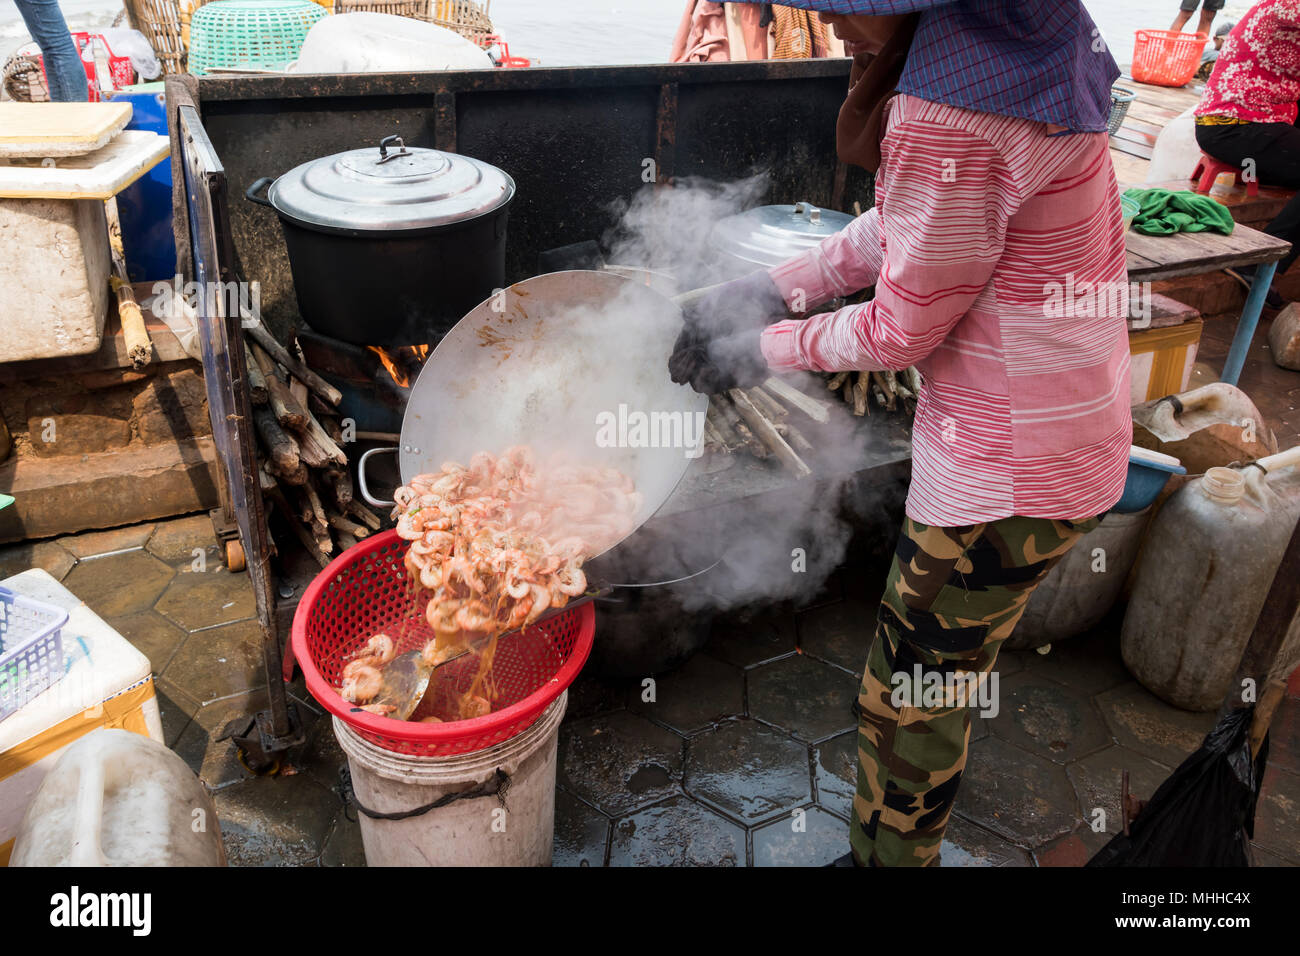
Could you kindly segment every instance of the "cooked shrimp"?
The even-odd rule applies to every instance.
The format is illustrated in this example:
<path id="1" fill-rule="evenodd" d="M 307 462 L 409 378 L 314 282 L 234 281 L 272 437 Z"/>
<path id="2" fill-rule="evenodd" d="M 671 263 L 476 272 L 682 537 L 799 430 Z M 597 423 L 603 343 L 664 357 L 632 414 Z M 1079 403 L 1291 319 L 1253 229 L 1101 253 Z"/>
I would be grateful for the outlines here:
<path id="1" fill-rule="evenodd" d="M 470 588 L 480 594 L 486 593 L 487 587 L 477 575 L 474 565 L 471 561 L 463 557 L 454 557 L 449 562 L 448 573 L 456 575 Z"/>
<path id="2" fill-rule="evenodd" d="M 403 513 L 397 520 L 396 530 L 399 536 L 408 541 L 415 541 L 422 537 L 425 530 L 424 525 L 424 509 Z"/>
<path id="3" fill-rule="evenodd" d="M 366 703 L 379 694 L 383 686 L 383 678 L 381 672 L 373 666 L 353 661 L 354 666 L 350 675 L 344 678 L 340 691 L 342 697 L 346 700 L 353 703 Z"/>
<path id="4" fill-rule="evenodd" d="M 444 600 L 440 601 L 430 601 L 426 613 L 426 620 L 437 635 L 459 634 L 460 627 L 456 622 L 456 614 L 462 602 L 453 600 Z"/>
<path id="5" fill-rule="evenodd" d="M 389 663 L 396 655 L 396 646 L 392 638 L 382 632 L 371 637 L 364 648 L 356 653 L 353 657 L 353 663 L 367 664 L 376 667 Z"/>
<path id="6" fill-rule="evenodd" d="M 434 590 L 441 586 L 443 582 L 442 565 L 430 562 L 418 571 L 417 577 L 420 585 L 430 590 Z"/>
<path id="7" fill-rule="evenodd" d="M 528 445 L 507 448 L 499 457 L 485 452 L 476 453 L 467 466 L 448 460 L 438 472 L 417 476 L 396 498 L 404 504 L 393 511 L 400 537 L 409 542 L 403 562 L 414 587 L 428 592 L 420 600 L 434 638 L 426 643 L 421 655 L 432 664 L 460 651 L 467 633 L 497 638 L 504 631 L 534 622 L 549 608 L 560 608 L 588 588 L 581 562 L 630 532 L 644 503 L 630 478 L 611 468 L 585 466 L 557 453 L 540 467 Z M 442 714 L 445 720 L 489 711 L 495 692 L 490 676 L 492 649 L 483 652 L 470 692 L 460 700 L 461 715 Z M 371 678 L 361 665 L 384 660 L 386 647 L 365 654 L 344 678 Z M 348 689 L 355 691 L 358 680 L 352 679 Z"/>
<path id="8" fill-rule="evenodd" d="M 575 596 L 583 593 L 586 588 L 586 580 L 585 573 L 572 561 L 563 566 L 553 575 L 552 580 L 560 592 L 568 596 Z"/>
<path id="9" fill-rule="evenodd" d="M 490 608 L 482 601 L 472 600 L 464 603 L 457 611 L 455 617 L 456 623 L 463 629 L 469 631 L 480 631 L 485 630 L 493 624 L 494 618 Z"/>
<path id="10" fill-rule="evenodd" d="M 485 716 L 491 712 L 492 706 L 490 702 L 483 697 L 472 693 L 467 693 L 460 699 L 459 710 L 461 719 L 470 719 Z"/>

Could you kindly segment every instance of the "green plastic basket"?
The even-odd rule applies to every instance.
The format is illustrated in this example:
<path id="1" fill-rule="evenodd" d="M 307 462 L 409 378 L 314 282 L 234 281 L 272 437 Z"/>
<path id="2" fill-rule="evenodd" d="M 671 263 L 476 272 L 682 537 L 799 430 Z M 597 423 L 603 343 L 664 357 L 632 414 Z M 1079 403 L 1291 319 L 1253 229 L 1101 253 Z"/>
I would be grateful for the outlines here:
<path id="1" fill-rule="evenodd" d="M 208 74 L 217 69 L 282 70 L 295 59 L 310 28 L 329 13 L 312 0 L 214 0 L 194 12 L 190 27 L 189 72 L 198 75 Z"/>

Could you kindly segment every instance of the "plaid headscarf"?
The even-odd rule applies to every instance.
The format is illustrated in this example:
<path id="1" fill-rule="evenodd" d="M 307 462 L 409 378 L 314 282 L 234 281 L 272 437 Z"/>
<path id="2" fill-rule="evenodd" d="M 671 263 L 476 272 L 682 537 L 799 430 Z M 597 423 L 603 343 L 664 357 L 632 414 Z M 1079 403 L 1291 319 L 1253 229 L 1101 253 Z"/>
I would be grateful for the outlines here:
<path id="1" fill-rule="evenodd" d="M 1121 74 L 1095 25 L 1079 0 L 786 0 L 783 5 L 841 15 L 880 15 L 920 13 L 919 22 L 897 90 L 923 99 L 996 114 L 1041 121 L 1079 132 L 1105 131 L 1110 109 L 1110 87 Z"/>

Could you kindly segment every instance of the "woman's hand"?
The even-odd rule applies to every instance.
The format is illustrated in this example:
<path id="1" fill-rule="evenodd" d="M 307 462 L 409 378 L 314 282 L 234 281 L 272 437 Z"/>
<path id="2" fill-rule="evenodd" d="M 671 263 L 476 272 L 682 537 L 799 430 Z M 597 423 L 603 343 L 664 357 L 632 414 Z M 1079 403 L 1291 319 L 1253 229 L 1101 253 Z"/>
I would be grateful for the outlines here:
<path id="1" fill-rule="evenodd" d="M 689 385 L 702 394 L 716 394 L 733 387 L 745 387 L 763 380 L 769 372 L 758 343 L 764 327 L 789 316 L 785 302 L 766 270 L 760 270 L 717 287 L 683 309 L 685 323 L 668 363 L 672 382 Z"/>

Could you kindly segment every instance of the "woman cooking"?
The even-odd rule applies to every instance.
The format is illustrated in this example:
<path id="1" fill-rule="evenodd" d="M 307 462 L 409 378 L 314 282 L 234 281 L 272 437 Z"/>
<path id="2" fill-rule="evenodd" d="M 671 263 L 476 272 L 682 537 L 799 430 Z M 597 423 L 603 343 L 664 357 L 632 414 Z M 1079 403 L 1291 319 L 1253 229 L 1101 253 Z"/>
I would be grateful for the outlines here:
<path id="1" fill-rule="evenodd" d="M 669 366 L 673 379 L 707 393 L 756 384 L 773 370 L 899 370 L 915 364 L 924 379 L 914 425 L 912 478 L 905 519 L 878 614 L 860 693 L 859 765 L 848 860 L 861 865 L 934 865 L 965 763 L 970 718 L 962 680 L 988 676 L 1036 584 L 1122 494 L 1131 437 L 1125 309 L 1126 267 L 1121 211 L 1105 130 L 1116 67 L 1079 0 L 793 0 L 791 5 L 820 11 L 855 58 L 851 87 L 835 130 L 840 158 L 876 172 L 874 208 L 808 254 L 725 285 L 690 309 Z M 788 315 L 874 284 L 874 300 L 800 320 Z M 910 693 L 914 674 L 948 681 L 941 707 Z M 1062 288 L 1080 295 L 1061 306 Z"/>

